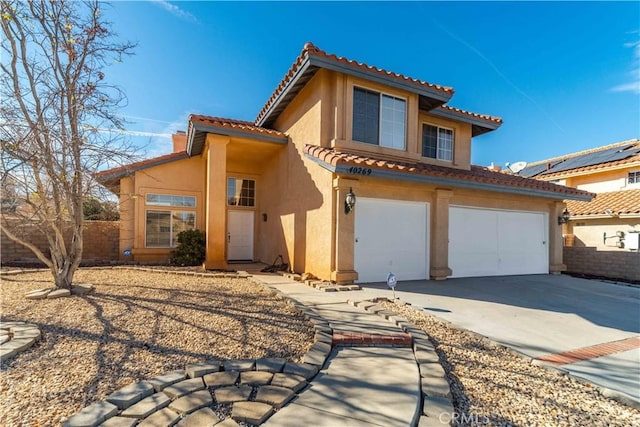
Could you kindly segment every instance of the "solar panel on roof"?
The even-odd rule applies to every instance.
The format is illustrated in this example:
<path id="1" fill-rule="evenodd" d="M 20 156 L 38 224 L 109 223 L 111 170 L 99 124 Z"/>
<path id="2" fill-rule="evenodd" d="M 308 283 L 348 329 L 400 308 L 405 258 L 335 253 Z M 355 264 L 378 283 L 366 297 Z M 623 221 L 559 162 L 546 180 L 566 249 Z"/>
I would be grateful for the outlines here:
<path id="1" fill-rule="evenodd" d="M 605 150 L 585 154 L 567 159 L 551 167 L 552 168 L 545 173 L 553 173 L 570 170 L 583 167 L 614 161 L 621 160 L 636 154 L 640 152 L 640 148 L 629 150 L 627 150 L 635 144 L 631 144 L 623 147 L 616 147 Z"/>
<path id="2" fill-rule="evenodd" d="M 547 163 L 543 163 L 537 165 L 529 166 L 523 169 L 519 174 L 520 176 L 528 178 L 536 176 L 546 171 L 547 171 Z M 551 168 L 560 162 L 550 162 L 550 166 Z"/>

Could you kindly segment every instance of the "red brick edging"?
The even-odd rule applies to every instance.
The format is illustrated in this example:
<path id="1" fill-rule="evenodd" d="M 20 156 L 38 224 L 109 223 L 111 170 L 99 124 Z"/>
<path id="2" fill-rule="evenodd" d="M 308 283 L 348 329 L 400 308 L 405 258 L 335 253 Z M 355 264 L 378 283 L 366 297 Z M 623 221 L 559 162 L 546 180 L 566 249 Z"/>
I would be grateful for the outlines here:
<path id="1" fill-rule="evenodd" d="M 535 359 L 537 360 L 550 363 L 556 365 L 562 365 L 574 363 L 629 350 L 635 349 L 640 347 L 640 336 L 596 345 L 568 351 L 560 353 L 542 356 Z"/>
<path id="2" fill-rule="evenodd" d="M 352 332 L 345 332 L 333 331 L 332 346 L 380 346 L 403 347 L 412 347 L 412 338 L 409 334 L 405 333 L 375 334 Z"/>

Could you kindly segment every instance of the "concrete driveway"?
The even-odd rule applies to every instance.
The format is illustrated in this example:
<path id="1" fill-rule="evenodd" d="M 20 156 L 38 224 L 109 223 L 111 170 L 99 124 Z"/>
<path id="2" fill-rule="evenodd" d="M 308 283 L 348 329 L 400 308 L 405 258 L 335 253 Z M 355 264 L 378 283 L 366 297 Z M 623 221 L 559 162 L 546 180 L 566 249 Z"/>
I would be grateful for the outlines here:
<path id="1" fill-rule="evenodd" d="M 452 279 L 444 281 L 415 281 L 399 282 L 396 288 L 396 296 L 434 316 L 480 334 L 534 358 L 546 359 L 561 369 L 640 403 L 640 288 L 572 277 L 564 275 L 530 275 L 522 276 Z M 391 297 L 391 291 L 383 284 L 364 284 L 365 293 L 375 292 L 379 295 Z"/>

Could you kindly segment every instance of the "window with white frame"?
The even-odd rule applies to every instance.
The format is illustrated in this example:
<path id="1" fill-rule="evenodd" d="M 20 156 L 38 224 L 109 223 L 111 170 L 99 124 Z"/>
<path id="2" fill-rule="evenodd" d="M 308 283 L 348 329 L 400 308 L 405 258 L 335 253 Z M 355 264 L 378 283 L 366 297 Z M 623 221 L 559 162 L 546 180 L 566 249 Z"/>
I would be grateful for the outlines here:
<path id="1" fill-rule="evenodd" d="M 146 194 L 146 204 L 153 206 L 167 206 L 190 207 L 195 207 L 196 203 L 195 197 L 191 196 L 164 195 L 164 194 Z"/>
<path id="2" fill-rule="evenodd" d="M 250 179 L 228 178 L 227 185 L 227 204 L 231 206 L 255 207 L 255 181 Z"/>
<path id="3" fill-rule="evenodd" d="M 422 149 L 422 156 L 447 161 L 453 161 L 454 133 L 452 129 L 442 128 L 434 125 L 424 124 L 423 126 Z"/>
<path id="4" fill-rule="evenodd" d="M 640 170 L 638 171 L 632 171 L 628 173 L 628 184 L 640 184 Z"/>
<path id="5" fill-rule="evenodd" d="M 176 246 L 177 242 L 177 235 L 182 231 L 195 229 L 195 211 L 182 209 L 196 208 L 196 198 L 192 196 L 169 195 L 149 193 L 145 198 L 146 205 L 155 208 L 146 210 L 145 246 L 149 248 L 172 248 Z M 159 209 L 155 207 L 168 207 L 169 209 Z M 181 209 L 170 209 L 172 208 L 183 208 Z"/>
<path id="6" fill-rule="evenodd" d="M 353 119 L 352 140 L 401 150 L 406 150 L 406 100 L 401 98 L 357 87 L 353 88 Z"/>
<path id="7" fill-rule="evenodd" d="M 164 211 L 146 210 L 146 247 L 151 248 L 172 248 L 176 246 L 177 242 L 177 235 L 182 231 L 195 229 L 195 212 L 183 211 Z"/>

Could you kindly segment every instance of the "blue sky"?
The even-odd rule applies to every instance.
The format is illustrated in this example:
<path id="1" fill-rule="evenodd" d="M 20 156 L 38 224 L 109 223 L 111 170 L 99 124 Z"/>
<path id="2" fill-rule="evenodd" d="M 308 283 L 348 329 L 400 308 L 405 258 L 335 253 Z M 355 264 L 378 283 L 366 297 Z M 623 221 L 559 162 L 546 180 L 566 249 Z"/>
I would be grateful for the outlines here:
<path id="1" fill-rule="evenodd" d="M 115 2 L 106 13 L 119 37 L 139 43 L 134 55 L 108 69 L 106 79 L 126 90 L 129 104 L 119 112 L 129 120 L 128 130 L 150 135 L 132 137 L 146 149 L 146 157 L 171 152 L 169 134 L 177 130 L 186 130 L 188 114 L 194 113 L 253 121 L 307 41 L 330 53 L 434 83 L 453 87 L 456 92 L 449 105 L 475 112 L 503 117 L 504 123 L 501 129 L 473 139 L 472 163 L 483 165 L 533 161 L 640 136 L 640 2 L 267 2 L 183 2 L 163 1 Z"/>

